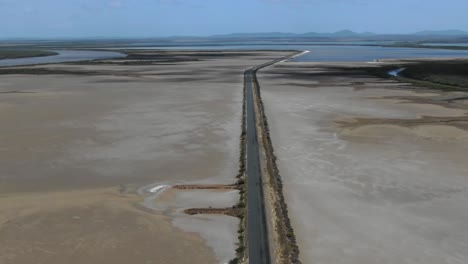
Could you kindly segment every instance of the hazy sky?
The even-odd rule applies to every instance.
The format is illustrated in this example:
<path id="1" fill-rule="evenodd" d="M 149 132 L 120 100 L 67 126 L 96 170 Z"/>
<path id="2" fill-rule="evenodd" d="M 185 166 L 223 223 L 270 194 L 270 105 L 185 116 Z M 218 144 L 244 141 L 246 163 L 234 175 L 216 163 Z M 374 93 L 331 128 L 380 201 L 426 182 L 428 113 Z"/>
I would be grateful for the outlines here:
<path id="1" fill-rule="evenodd" d="M 468 30 L 468 0 L 447 0 L 443 1 L 429 0 L 0 0 L 0 38 L 23 37 L 123 37 L 189 35 L 207 35 L 240 32 L 270 32 L 274 31 L 302 33 L 307 32 L 330 32 L 346 29 L 360 32 L 369 31 L 380 33 L 406 33 L 429 29 L 439 30 L 444 29 L 455 29 Z"/>

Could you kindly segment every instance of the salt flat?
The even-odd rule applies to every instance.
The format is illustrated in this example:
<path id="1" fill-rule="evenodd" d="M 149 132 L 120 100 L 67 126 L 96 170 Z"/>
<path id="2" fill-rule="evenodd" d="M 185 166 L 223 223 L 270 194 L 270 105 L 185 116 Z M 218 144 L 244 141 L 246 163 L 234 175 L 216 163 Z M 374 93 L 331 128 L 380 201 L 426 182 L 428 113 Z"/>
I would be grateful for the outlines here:
<path id="1" fill-rule="evenodd" d="M 0 138 L 0 264 L 41 263 L 218 263 L 234 255 L 237 224 L 238 220 L 227 217 L 193 218 L 193 227 L 189 216 L 177 221 L 170 216 L 143 206 L 144 195 L 137 193 L 140 188 L 147 185 L 201 182 L 221 184 L 234 182 L 238 171 L 238 166 L 242 105 L 243 71 L 253 65 L 257 65 L 286 54 L 279 52 L 181 52 L 135 51 L 142 57 L 149 56 L 156 59 L 126 60 L 121 59 L 95 62 L 18 67 L 6 74 L 0 73 L 0 121 L 2 125 Z M 222 250 L 214 250 L 212 241 L 206 241 L 218 229 L 228 243 Z M 200 207 L 207 206 L 203 199 L 190 201 L 190 205 Z"/>
<path id="2" fill-rule="evenodd" d="M 359 64 L 341 64 L 349 69 L 341 69 L 318 63 L 284 63 L 264 70 L 258 73 L 263 99 L 280 172 L 283 179 L 286 199 L 300 249 L 300 257 L 303 263 L 336 264 L 412 263 L 413 264 L 468 263 L 468 159 L 467 104 L 462 102 L 450 104 L 442 99 L 467 94 L 416 89 L 412 86 L 370 76 L 366 72 L 351 69 Z"/>

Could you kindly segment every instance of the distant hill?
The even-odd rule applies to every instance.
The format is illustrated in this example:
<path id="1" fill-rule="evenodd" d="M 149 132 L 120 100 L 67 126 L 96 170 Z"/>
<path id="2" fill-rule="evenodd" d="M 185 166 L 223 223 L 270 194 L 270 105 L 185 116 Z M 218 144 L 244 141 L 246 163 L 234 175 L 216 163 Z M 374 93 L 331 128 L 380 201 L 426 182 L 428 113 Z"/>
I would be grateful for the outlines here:
<path id="1" fill-rule="evenodd" d="M 360 33 L 349 30 L 342 30 L 337 32 L 329 33 L 320 33 L 316 32 L 298 33 L 277 32 L 257 33 L 237 33 L 221 35 L 209 36 L 215 38 L 305 38 L 312 37 L 335 38 L 360 38 L 365 37 L 392 36 L 409 37 L 413 36 L 417 36 L 421 37 L 426 36 L 438 36 L 442 37 L 459 36 L 468 36 L 468 31 L 458 30 L 431 30 L 421 31 L 410 34 L 378 34 L 370 32 L 366 32 Z"/>
<path id="2" fill-rule="evenodd" d="M 418 35 L 423 36 L 421 35 L 428 36 L 459 36 L 468 35 L 468 33 L 467 31 L 457 30 L 440 30 L 436 31 L 432 30 L 425 30 L 427 31 L 422 31 L 414 33 L 412 34 L 414 35 Z"/>
<path id="3" fill-rule="evenodd" d="M 372 36 L 377 34 L 369 32 L 360 33 L 354 32 L 350 30 L 342 30 L 332 33 L 319 33 L 315 32 L 299 33 L 290 33 L 278 32 L 256 33 L 237 33 L 221 35 L 215 35 L 210 37 L 219 38 L 280 38 L 303 37 L 359 37 Z"/>
<path id="4" fill-rule="evenodd" d="M 275 38 L 290 37 L 294 37 L 299 35 L 297 34 L 292 33 L 274 32 L 268 32 L 264 33 L 236 33 L 220 35 L 214 35 L 209 37 L 220 38 Z"/>
<path id="5" fill-rule="evenodd" d="M 334 41 L 342 42 L 357 41 L 374 41 L 419 42 L 442 42 L 446 43 L 466 42 L 468 39 L 468 31 L 458 30 L 429 30 L 406 34 L 381 34 L 369 32 L 356 32 L 349 30 L 340 30 L 340 31 L 329 33 L 312 32 L 300 33 L 278 32 L 248 33 L 238 33 L 210 36 L 186 38 L 187 39 L 209 39 L 213 41 L 250 41 L 254 40 L 275 41 L 284 40 L 291 41 L 315 41 L 319 42 Z"/>
<path id="6" fill-rule="evenodd" d="M 367 32 L 361 33 L 354 32 L 350 30 L 343 30 L 328 34 L 334 36 L 346 37 L 363 36 L 368 36 L 377 35 L 371 32 Z"/>

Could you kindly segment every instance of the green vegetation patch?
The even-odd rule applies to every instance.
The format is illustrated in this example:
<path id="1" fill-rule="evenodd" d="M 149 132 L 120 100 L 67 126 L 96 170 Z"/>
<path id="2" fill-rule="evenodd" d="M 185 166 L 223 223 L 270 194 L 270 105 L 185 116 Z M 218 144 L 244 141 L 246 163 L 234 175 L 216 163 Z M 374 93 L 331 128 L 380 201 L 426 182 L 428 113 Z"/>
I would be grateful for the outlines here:
<path id="1" fill-rule="evenodd" d="M 37 57 L 48 56 L 57 55 L 58 53 L 50 51 L 36 50 L 24 50 L 18 49 L 4 50 L 0 49 L 0 59 L 13 59 L 18 58 Z"/>
<path id="2" fill-rule="evenodd" d="M 468 91 L 468 60 L 450 60 L 448 61 L 409 61 L 405 64 L 404 62 L 393 65 L 387 65 L 380 67 L 356 68 L 353 70 L 364 70 L 370 74 L 383 78 L 394 79 L 403 82 L 411 83 L 416 86 L 447 91 Z M 388 72 L 399 68 L 405 68 L 405 70 L 400 73 L 398 77 L 389 76 Z"/>
<path id="3" fill-rule="evenodd" d="M 430 45 L 424 45 L 419 43 L 405 42 L 401 42 L 397 43 L 388 45 L 381 45 L 384 47 L 388 47 L 407 48 L 413 48 L 432 49 L 437 49 L 456 50 L 468 50 L 468 47 L 464 46 L 455 46 L 457 45 L 452 46 L 448 46 L 442 45 L 444 46 Z"/>
<path id="4" fill-rule="evenodd" d="M 424 62 L 416 64 L 406 66 L 406 68 L 401 74 L 402 78 L 403 77 L 409 78 L 421 81 L 429 82 L 445 86 L 450 86 L 458 88 L 461 90 L 468 90 L 468 61 L 451 61 L 437 62 L 431 61 L 433 62 Z"/>

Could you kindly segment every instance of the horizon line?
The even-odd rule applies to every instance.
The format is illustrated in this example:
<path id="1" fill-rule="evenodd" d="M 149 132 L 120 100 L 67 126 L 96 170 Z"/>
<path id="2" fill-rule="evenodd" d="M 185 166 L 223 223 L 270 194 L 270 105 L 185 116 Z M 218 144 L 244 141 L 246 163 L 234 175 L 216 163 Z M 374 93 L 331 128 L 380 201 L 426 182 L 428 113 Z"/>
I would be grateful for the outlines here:
<path id="1" fill-rule="evenodd" d="M 442 36 L 447 37 L 468 36 L 468 31 L 456 29 L 438 30 L 425 30 L 409 33 L 376 33 L 367 31 L 365 32 L 359 32 L 346 29 L 332 32 L 318 32 L 312 31 L 301 33 L 275 31 L 255 32 L 237 32 L 206 35 L 183 35 L 151 36 L 57 36 L 35 37 L 6 37 L 4 38 L 0 37 L 0 41 L 20 40 L 37 41 L 60 40 L 88 39 L 101 40 L 115 40 L 138 39 L 160 39 L 183 38 L 203 38 L 224 37 L 228 37 L 232 35 L 279 34 L 284 34 L 300 37 L 310 38 L 317 37 L 355 37 L 388 36 L 410 36 L 415 35 L 424 36 L 419 34 L 429 32 L 428 36 Z M 317 36 L 303 36 L 308 34 L 317 34 Z M 447 32 L 458 32 L 461 34 L 450 34 Z M 339 33 L 345 33 L 349 33 L 349 35 L 339 35 Z M 274 36 L 270 36 L 270 38 L 274 38 Z M 285 38 L 284 37 L 277 37 L 279 38 Z"/>

